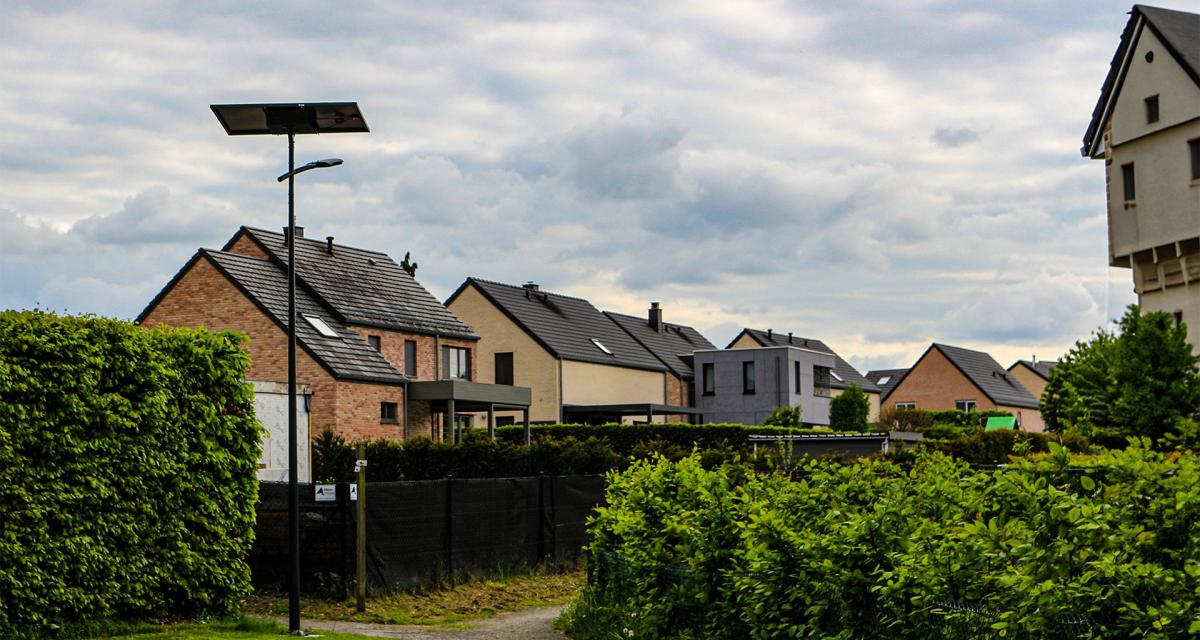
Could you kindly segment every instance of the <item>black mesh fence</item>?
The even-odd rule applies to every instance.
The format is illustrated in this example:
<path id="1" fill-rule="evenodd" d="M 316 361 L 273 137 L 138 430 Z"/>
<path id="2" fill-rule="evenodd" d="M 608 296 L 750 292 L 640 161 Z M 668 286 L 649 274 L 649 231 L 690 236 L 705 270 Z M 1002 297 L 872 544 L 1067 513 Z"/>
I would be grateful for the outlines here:
<path id="1" fill-rule="evenodd" d="M 492 575 L 545 564 L 571 566 L 579 562 L 586 539 L 586 519 L 604 499 L 604 482 L 601 476 L 543 476 L 522 478 L 457 479 L 371 483 L 366 488 L 367 559 L 369 587 L 388 590 L 427 586 L 452 577 Z M 349 500 L 349 484 L 337 484 L 335 501 L 319 502 L 314 499 L 314 485 L 300 484 L 301 532 L 301 587 L 305 592 L 345 590 L 354 576 L 357 504 Z M 285 587 L 288 564 L 287 484 L 261 483 L 255 544 L 249 559 L 256 587 Z"/>

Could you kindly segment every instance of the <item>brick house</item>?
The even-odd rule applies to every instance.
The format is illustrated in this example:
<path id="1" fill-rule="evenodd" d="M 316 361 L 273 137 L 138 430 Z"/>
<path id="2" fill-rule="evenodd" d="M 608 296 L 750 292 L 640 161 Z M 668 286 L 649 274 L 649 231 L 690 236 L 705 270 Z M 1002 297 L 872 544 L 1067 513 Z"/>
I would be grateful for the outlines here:
<path id="1" fill-rule="evenodd" d="M 827 345 L 820 340 L 795 336 L 791 333 L 781 334 L 769 329 L 765 331 L 745 328 L 731 342 L 725 349 L 739 349 L 777 347 L 792 347 L 804 349 L 810 349 L 832 355 L 835 361 L 830 375 L 831 397 L 836 397 L 846 390 L 852 384 L 857 384 L 867 395 L 870 404 L 869 420 L 873 421 L 877 419 L 880 407 L 881 395 L 877 385 L 857 370 Z"/>
<path id="2" fill-rule="evenodd" d="M 695 415 L 694 409 L 668 403 L 671 373 L 667 366 L 615 322 L 586 300 L 541 290 L 537 284 L 513 285 L 469 277 L 446 301 L 446 306 L 476 330 L 480 337 L 477 347 L 480 380 L 522 384 L 532 389 L 531 419 L 538 422 L 608 422 L 639 418 L 651 421 Z"/>
<path id="3" fill-rule="evenodd" d="M 302 228 L 297 228 L 296 258 L 297 350 L 297 382 L 311 388 L 310 435 L 329 428 L 349 439 L 384 438 L 399 440 L 418 435 L 444 437 L 450 415 L 462 422 L 470 418 L 459 412 L 487 410 L 496 407 L 528 408 L 528 389 L 476 384 L 474 349 L 479 337 L 386 254 L 333 243 L 332 236 L 323 241 L 302 238 Z M 243 227 L 219 250 L 199 249 L 136 319 L 142 325 L 204 326 L 210 329 L 238 331 L 249 335 L 250 381 L 287 382 L 287 243 L 283 233 Z"/>
<path id="4" fill-rule="evenodd" d="M 1019 360 L 1015 362 L 1008 368 L 1008 372 L 1018 380 L 1039 402 L 1050 378 L 1050 374 L 1057 365 L 1057 361 L 1041 361 L 1035 360 Z"/>
<path id="5" fill-rule="evenodd" d="M 933 343 L 883 398 L 883 407 L 908 407 L 935 410 L 1005 410 L 1016 416 L 1019 427 L 1028 431 L 1043 431 L 1044 427 L 1037 400 L 1022 384 L 987 353 L 941 344 Z"/>

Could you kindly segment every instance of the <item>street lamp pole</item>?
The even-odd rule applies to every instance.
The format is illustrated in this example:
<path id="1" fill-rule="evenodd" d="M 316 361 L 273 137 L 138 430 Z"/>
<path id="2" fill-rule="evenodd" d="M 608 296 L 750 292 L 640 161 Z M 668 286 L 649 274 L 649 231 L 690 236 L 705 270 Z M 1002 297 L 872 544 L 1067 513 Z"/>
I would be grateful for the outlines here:
<path id="1" fill-rule="evenodd" d="M 289 549 L 290 560 L 289 583 L 289 634 L 299 636 L 304 635 L 300 627 L 300 585 L 298 453 L 296 378 L 295 231 L 294 179 L 296 174 L 312 169 L 340 165 L 341 159 L 328 159 L 309 163 L 298 170 L 295 166 L 295 135 L 308 133 L 369 132 L 368 128 L 356 103 L 316 103 L 211 105 L 212 110 L 229 135 L 287 134 L 288 140 L 288 173 L 279 177 L 278 181 L 288 180 L 288 218 L 287 233 L 288 255 L 287 273 L 288 289 L 288 381 Z"/>

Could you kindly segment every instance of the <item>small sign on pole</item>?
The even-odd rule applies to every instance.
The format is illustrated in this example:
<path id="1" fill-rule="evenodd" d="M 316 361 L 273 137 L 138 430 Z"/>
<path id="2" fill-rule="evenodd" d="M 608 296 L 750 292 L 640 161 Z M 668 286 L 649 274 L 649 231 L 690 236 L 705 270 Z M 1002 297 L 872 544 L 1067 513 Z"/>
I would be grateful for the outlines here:
<path id="1" fill-rule="evenodd" d="M 336 501 L 336 484 L 316 484 L 314 488 L 314 500 L 317 502 L 329 502 Z"/>
<path id="2" fill-rule="evenodd" d="M 358 487 L 357 483 L 349 484 L 350 492 L 349 497 L 350 501 L 358 501 Z"/>

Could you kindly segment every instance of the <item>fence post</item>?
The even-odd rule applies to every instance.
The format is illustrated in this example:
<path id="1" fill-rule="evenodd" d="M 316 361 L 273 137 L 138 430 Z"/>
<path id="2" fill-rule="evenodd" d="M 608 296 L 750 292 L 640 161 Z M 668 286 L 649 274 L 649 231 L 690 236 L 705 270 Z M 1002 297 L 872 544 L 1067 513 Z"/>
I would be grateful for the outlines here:
<path id="1" fill-rule="evenodd" d="M 446 563 L 445 571 L 448 576 L 454 576 L 453 563 L 453 485 L 454 479 L 453 475 L 447 475 L 446 480 L 445 511 L 445 536 L 444 543 Z"/>
<path id="2" fill-rule="evenodd" d="M 538 554 L 535 566 L 539 566 L 544 563 L 545 555 L 545 529 L 546 519 L 544 493 L 544 484 L 545 476 L 544 472 L 540 472 L 538 478 Z"/>
<path id="3" fill-rule="evenodd" d="M 357 597 L 356 608 L 359 613 L 365 612 L 366 582 L 366 507 L 365 503 L 366 483 L 366 454 L 365 443 L 359 442 L 357 449 L 358 458 L 355 465 L 358 473 L 357 482 L 358 497 L 357 502 L 357 540 L 356 544 L 357 584 Z"/>

